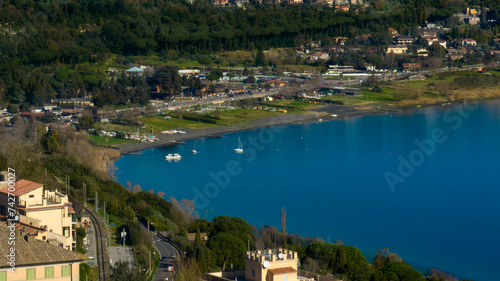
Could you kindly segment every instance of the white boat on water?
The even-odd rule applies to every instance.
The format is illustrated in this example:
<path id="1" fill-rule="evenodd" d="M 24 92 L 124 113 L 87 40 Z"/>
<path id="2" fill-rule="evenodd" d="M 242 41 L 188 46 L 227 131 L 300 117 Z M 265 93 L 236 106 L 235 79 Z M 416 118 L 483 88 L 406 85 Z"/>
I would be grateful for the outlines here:
<path id="1" fill-rule="evenodd" d="M 238 141 L 239 145 L 238 148 L 237 148 L 233 150 L 237 153 L 243 153 L 243 147 L 240 139 L 238 136 Z"/>
<path id="2" fill-rule="evenodd" d="M 195 148 L 195 141 L 193 145 L 193 150 L 191 150 L 192 155 L 193 154 L 197 154 L 198 152 Z"/>
<path id="3" fill-rule="evenodd" d="M 180 160 L 182 157 L 178 154 L 169 154 L 165 156 L 166 160 Z"/>

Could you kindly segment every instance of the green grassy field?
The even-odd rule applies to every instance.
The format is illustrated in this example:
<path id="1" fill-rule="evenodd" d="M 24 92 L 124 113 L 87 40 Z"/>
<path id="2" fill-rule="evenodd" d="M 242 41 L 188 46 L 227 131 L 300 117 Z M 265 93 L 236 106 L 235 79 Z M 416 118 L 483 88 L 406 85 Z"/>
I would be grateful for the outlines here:
<path id="1" fill-rule="evenodd" d="M 235 110 L 231 110 L 219 113 L 220 118 L 215 125 L 202 122 L 173 118 L 169 120 L 165 120 L 163 116 L 157 116 L 141 118 L 141 120 L 144 124 L 147 130 L 151 132 L 151 127 L 156 132 L 173 129 L 180 129 L 184 128 L 199 129 L 224 125 L 229 125 L 255 119 L 258 119 L 273 116 L 283 113 L 260 110 L 244 109 L 239 109 Z"/>
<path id="2" fill-rule="evenodd" d="M 98 145 L 103 146 L 110 146 L 117 145 L 128 142 L 133 142 L 133 140 L 129 140 L 116 138 L 100 136 L 92 135 L 87 135 L 87 137 L 93 141 Z"/>
<path id="3" fill-rule="evenodd" d="M 148 132 L 151 132 L 151 128 L 156 133 L 161 131 L 173 129 L 178 129 L 178 130 L 183 128 L 198 129 L 217 126 L 216 124 L 211 124 L 193 121 L 186 120 L 182 119 L 172 118 L 166 121 L 164 116 L 154 116 L 152 117 L 144 117 L 140 119 L 144 124 Z"/>
<path id="4" fill-rule="evenodd" d="M 227 125 L 244 122 L 245 121 L 264 118 L 279 115 L 285 113 L 267 111 L 263 110 L 243 109 L 236 110 L 232 110 L 227 112 L 222 113 L 221 119 L 216 122 L 220 125 Z"/>

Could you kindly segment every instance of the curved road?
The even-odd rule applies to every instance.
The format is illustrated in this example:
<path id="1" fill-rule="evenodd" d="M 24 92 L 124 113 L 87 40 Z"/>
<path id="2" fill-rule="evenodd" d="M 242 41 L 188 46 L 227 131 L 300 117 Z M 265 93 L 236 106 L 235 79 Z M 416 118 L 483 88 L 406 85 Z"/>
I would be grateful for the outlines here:
<path id="1" fill-rule="evenodd" d="M 152 237 L 153 245 L 158 251 L 160 254 L 160 265 L 152 281 L 167 280 L 171 281 L 176 279 L 174 279 L 178 266 L 181 261 L 181 254 L 176 247 L 166 240 L 163 236 L 158 234 L 154 231 L 152 231 L 150 226 L 149 234 Z M 141 218 L 139 221 L 140 222 L 141 230 L 146 233 L 148 232 L 148 229 L 144 222 Z M 173 266 L 174 270 L 175 271 L 171 272 L 167 271 L 168 266 Z"/>
<path id="2" fill-rule="evenodd" d="M 155 234 L 153 237 L 153 244 L 160 254 L 160 259 L 167 259 L 160 261 L 160 265 L 157 272 L 152 281 L 161 280 L 168 280 L 173 280 L 179 264 L 180 260 L 180 254 L 175 247 L 166 240 L 160 236 Z M 167 269 L 170 265 L 174 267 L 174 272 L 168 272 Z"/>

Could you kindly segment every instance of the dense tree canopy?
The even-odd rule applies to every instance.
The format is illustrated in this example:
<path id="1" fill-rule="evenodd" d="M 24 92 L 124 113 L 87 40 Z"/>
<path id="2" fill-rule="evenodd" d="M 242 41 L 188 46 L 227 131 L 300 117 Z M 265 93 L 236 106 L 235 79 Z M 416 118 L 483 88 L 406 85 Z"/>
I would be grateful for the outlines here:
<path id="1" fill-rule="evenodd" d="M 394 27 L 402 33 L 413 31 L 415 26 L 422 24 L 427 20 L 444 20 L 468 6 L 481 4 L 489 9 L 485 16 L 495 19 L 500 16 L 500 0 L 490 0 L 480 3 L 474 0 L 452 0 L 448 1 L 424 0 L 374 1 L 372 6 L 341 13 L 323 5 L 250 4 L 245 7 L 217 7 L 207 1 L 194 1 L 192 5 L 182 1 L 149 0 L 141 1 L 111 0 L 87 0 L 47 1 L 20 0 L 0 2 L 0 62 L 3 66 L 0 73 L 0 101 L 18 104 L 24 103 L 40 105 L 53 98 L 81 97 L 83 92 L 92 92 L 97 105 L 136 103 L 145 103 L 150 89 L 141 81 L 119 75 L 108 81 L 103 72 L 90 68 L 88 64 L 103 64 L 116 54 L 115 61 L 126 64 L 131 62 L 125 57 L 131 55 L 138 56 L 155 53 L 164 59 L 177 59 L 179 55 L 197 55 L 200 63 L 209 66 L 213 60 L 212 53 L 227 50 L 252 50 L 255 64 L 265 66 L 265 61 L 260 50 L 275 47 L 288 47 L 306 44 L 312 40 L 328 44 L 333 36 L 345 36 L 352 38 L 362 34 L 372 33 L 373 43 L 381 45 L 389 44 L 388 27 Z M 451 33 L 452 38 L 471 37 L 481 42 L 489 40 L 478 27 L 466 29 L 453 26 Z M 174 86 L 165 91 L 169 94 L 179 91 L 179 84 L 174 80 Z M 361 56 L 348 63 L 358 66 L 364 61 Z M 381 67 L 381 58 L 371 57 L 370 61 Z M 496 33 L 496 26 L 491 26 L 491 34 Z M 191 92 L 197 91 L 193 85 Z"/>

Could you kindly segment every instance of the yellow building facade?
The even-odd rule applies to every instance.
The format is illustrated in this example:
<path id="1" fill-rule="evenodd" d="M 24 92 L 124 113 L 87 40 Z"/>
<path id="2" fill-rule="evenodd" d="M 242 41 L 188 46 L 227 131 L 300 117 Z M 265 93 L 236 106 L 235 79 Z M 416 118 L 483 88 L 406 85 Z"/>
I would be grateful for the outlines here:
<path id="1" fill-rule="evenodd" d="M 297 252 L 287 250 L 279 248 L 279 249 L 260 250 L 247 252 L 245 262 L 245 279 L 251 281 L 297 281 L 297 273 L 298 259 Z"/>
<path id="2" fill-rule="evenodd" d="M 0 281 L 42 280 L 74 281 L 79 279 L 79 264 L 87 257 L 75 252 L 66 250 L 60 247 L 34 239 L 30 233 L 16 230 L 14 227 L 8 227 L 17 223 L 9 223 L 5 226 L 0 226 L 0 258 Z"/>
<path id="3" fill-rule="evenodd" d="M 43 190 L 43 184 L 33 182 L 25 180 L 18 180 L 15 185 L 15 191 L 10 193 L 15 197 L 15 210 L 20 222 L 29 225 L 45 230 L 40 232 L 36 237 L 37 239 L 58 245 L 68 250 L 76 251 L 76 219 L 73 218 L 75 214 L 72 204 L 69 200 L 67 196 L 57 191 L 53 191 Z M 9 205 L 8 199 L 9 195 L 7 185 L 0 189 L 0 215 L 6 218 Z"/>

